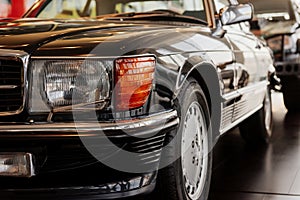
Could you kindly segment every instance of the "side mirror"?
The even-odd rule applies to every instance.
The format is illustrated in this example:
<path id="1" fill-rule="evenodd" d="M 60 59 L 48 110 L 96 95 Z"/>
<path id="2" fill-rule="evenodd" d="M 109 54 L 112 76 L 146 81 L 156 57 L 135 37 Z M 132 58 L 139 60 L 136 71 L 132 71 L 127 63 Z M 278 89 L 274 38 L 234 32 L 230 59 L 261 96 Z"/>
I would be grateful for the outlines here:
<path id="1" fill-rule="evenodd" d="M 251 20 L 253 17 L 253 11 L 254 13 L 253 5 L 249 3 L 248 4 L 244 4 L 232 5 L 226 7 L 220 10 L 220 13 L 219 13 L 221 21 L 223 25 L 228 25 L 242 22 Z"/>

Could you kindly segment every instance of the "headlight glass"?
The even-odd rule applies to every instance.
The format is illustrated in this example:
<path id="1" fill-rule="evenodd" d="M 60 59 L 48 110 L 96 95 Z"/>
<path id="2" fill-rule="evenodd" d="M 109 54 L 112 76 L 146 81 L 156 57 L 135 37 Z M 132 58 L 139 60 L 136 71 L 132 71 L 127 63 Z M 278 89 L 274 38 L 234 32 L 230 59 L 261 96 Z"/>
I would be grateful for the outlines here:
<path id="1" fill-rule="evenodd" d="M 284 50 L 289 50 L 293 48 L 293 41 L 292 37 L 288 36 L 278 36 L 276 37 L 274 37 L 267 40 L 267 42 L 269 46 L 273 51 L 274 53 L 278 53 L 282 51 L 282 41 L 284 41 Z M 283 39 L 282 37 L 283 37 L 285 38 Z"/>
<path id="2" fill-rule="evenodd" d="M 56 111 L 64 111 L 73 109 L 103 109 L 109 100 L 110 94 L 110 81 L 107 68 L 113 65 L 111 61 L 100 61 L 96 59 L 72 60 L 58 59 L 60 60 L 34 60 L 32 63 L 32 72 L 30 92 L 29 108 L 30 112 L 47 112 L 51 110 Z"/>

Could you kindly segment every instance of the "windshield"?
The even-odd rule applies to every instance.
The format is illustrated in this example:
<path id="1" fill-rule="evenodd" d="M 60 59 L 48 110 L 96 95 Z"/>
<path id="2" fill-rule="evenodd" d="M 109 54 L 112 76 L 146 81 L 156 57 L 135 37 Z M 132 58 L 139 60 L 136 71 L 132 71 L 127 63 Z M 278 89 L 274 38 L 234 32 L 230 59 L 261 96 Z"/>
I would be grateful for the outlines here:
<path id="1" fill-rule="evenodd" d="M 74 19 L 84 17 L 95 18 L 100 16 L 112 14 L 117 14 L 114 16 L 122 16 L 119 14 L 128 13 L 140 13 L 154 11 L 167 11 L 170 13 L 189 16 L 198 18 L 206 22 L 206 13 L 205 15 L 203 0 L 162 0 L 158 1 L 154 0 L 92 0 L 53 0 L 47 2 L 47 4 L 43 7 L 36 17 L 39 18 L 49 18 L 70 19 Z"/>

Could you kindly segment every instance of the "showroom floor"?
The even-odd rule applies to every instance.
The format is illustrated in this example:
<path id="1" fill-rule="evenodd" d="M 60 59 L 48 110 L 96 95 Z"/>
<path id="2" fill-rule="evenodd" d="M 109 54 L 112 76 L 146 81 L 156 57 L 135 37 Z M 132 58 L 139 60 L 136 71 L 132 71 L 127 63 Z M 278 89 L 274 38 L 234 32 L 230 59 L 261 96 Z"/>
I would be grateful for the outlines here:
<path id="1" fill-rule="evenodd" d="M 266 147 L 258 146 L 248 146 L 239 135 L 238 129 L 233 130 L 223 136 L 214 149 L 214 159 L 213 172 L 210 197 L 209 200 L 300 200 L 300 113 L 296 114 L 288 113 L 283 104 L 281 93 L 273 93 L 273 109 L 274 125 L 273 134 L 270 145 Z M 152 200 L 151 197 L 141 197 L 137 200 Z"/>
<path id="2" fill-rule="evenodd" d="M 273 110 L 274 124 L 273 135 L 269 147 L 251 147 L 247 146 L 239 135 L 239 131 L 236 129 L 225 135 L 219 142 L 215 149 L 215 161 L 213 171 L 210 200 L 300 200 L 300 113 L 287 113 L 282 101 L 282 95 L 279 93 L 273 93 Z"/>

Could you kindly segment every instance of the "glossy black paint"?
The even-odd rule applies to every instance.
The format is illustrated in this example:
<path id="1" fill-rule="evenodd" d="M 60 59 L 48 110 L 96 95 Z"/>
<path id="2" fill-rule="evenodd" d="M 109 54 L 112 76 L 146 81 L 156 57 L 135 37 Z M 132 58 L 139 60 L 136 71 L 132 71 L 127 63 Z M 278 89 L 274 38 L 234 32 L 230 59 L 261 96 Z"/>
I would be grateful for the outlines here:
<path id="1" fill-rule="evenodd" d="M 241 120 L 244 115 L 254 110 L 261 105 L 264 97 L 264 90 L 267 86 L 269 67 L 272 67 L 272 60 L 268 49 L 259 42 L 242 24 L 220 27 L 214 26 L 219 19 L 215 19 L 215 12 L 207 13 L 215 22 L 211 22 L 209 26 L 202 23 L 174 22 L 170 23 L 167 21 L 158 23 L 144 20 L 138 21 L 90 20 L 86 19 L 78 20 L 57 20 L 23 19 L 9 22 L 0 27 L 0 49 L 25 51 L 29 56 L 29 62 L 26 77 L 26 86 L 31 86 L 31 61 L 38 58 L 75 58 L 96 57 L 100 59 L 113 61 L 118 58 L 129 56 L 154 55 L 157 59 L 157 64 L 155 70 L 153 87 L 149 98 L 146 104 L 136 112 L 123 113 L 126 118 L 142 119 L 150 115 L 174 110 L 178 111 L 177 121 L 181 118 L 177 97 L 185 80 L 191 76 L 197 80 L 205 93 L 210 109 L 212 130 L 215 144 L 218 137 L 233 125 Z M 2 139 L 13 143 L 14 148 L 20 142 L 29 142 L 36 148 L 48 147 L 56 149 L 47 143 L 58 138 L 64 141 L 67 135 L 59 132 L 50 132 L 46 138 L 40 133 L 33 132 L 24 134 L 20 133 L 7 134 Z M 20 115 L 0 118 L 2 125 L 11 125 L 16 122 L 23 125 L 30 125 L 29 120 L 46 124 L 68 122 L 73 120 L 72 115 L 64 113 L 54 114 L 53 121 L 49 122 L 46 114 L 29 115 L 27 107 Z M 112 105 L 115 102 L 111 102 L 105 113 L 98 112 L 99 121 L 114 122 Z M 148 184 L 146 189 L 141 188 L 133 194 L 148 192 L 154 188 L 155 176 Z M 45 1 L 41 1 L 36 4 L 37 8 L 29 11 L 28 16 L 33 16 Z M 132 175 L 121 177 L 113 176 L 114 181 L 124 180 Z M 221 29 L 225 32 L 224 37 L 216 36 L 216 31 Z M 153 127 L 162 129 L 161 135 L 167 134 L 170 130 L 162 127 Z M 111 78 L 113 78 L 114 68 L 107 68 Z M 119 139 L 125 140 L 127 136 L 121 134 Z M 121 196 L 125 195 L 133 195 L 125 192 L 117 195 Z M 147 127 L 143 131 L 135 130 L 136 134 L 146 131 Z M 80 141 L 75 141 L 75 146 L 81 145 Z M 100 197 L 107 198 L 106 193 Z M 258 90 L 255 95 L 251 92 Z M 126 143 L 131 145 L 131 140 Z M 29 106 L 26 98 L 26 106 Z M 51 133 L 53 137 L 48 137 Z"/>
<path id="2" fill-rule="evenodd" d="M 158 66 L 156 71 L 155 78 L 157 88 L 169 88 L 168 94 L 163 94 L 169 97 L 166 108 L 171 108 L 174 97 L 179 90 L 183 80 L 187 77 L 196 66 L 207 60 L 206 50 L 211 52 L 218 47 L 219 54 L 226 50 L 230 55 L 229 45 L 228 41 L 224 38 L 219 41 L 211 35 L 211 31 L 203 26 L 192 26 L 189 28 L 178 28 L 178 26 L 162 25 L 157 25 L 152 23 L 136 24 L 129 24 L 117 22 L 90 22 L 84 21 L 70 22 L 31 20 L 23 22 L 13 22 L 7 27 L 0 29 L 3 35 L 0 39 L 1 49 L 14 49 L 26 51 L 33 57 L 86 57 L 116 58 L 124 56 L 133 55 L 153 54 L 158 58 L 158 62 L 163 70 Z M 229 56 L 224 62 L 232 62 L 233 58 Z M 166 71 L 168 74 L 168 83 L 164 80 Z M 153 98 L 164 99 L 154 94 Z M 214 45 L 204 45 L 203 41 Z M 218 63 L 222 63 L 224 59 L 221 59 Z M 187 47 L 190 51 L 185 51 Z M 161 94 L 158 89 L 157 94 Z M 198 45 L 194 45 L 195 41 Z M 211 68 L 214 65 L 210 64 Z"/>

